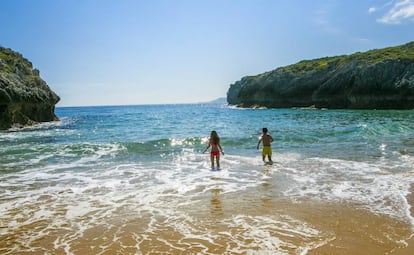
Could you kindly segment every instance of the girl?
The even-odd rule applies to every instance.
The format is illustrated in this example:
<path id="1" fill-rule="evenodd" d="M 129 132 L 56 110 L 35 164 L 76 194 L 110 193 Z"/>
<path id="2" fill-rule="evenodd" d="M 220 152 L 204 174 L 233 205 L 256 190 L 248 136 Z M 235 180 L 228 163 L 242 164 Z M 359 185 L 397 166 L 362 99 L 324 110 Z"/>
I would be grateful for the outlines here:
<path id="1" fill-rule="evenodd" d="M 224 156 L 224 153 L 220 144 L 220 139 L 216 131 L 213 130 L 211 133 L 209 140 L 209 143 L 207 147 L 203 152 L 204 153 L 211 147 L 210 157 L 211 161 L 211 167 L 213 171 L 214 169 L 214 158 L 216 159 L 217 169 L 218 170 L 220 170 L 220 161 L 219 163 L 220 157 L 220 151 Z"/>

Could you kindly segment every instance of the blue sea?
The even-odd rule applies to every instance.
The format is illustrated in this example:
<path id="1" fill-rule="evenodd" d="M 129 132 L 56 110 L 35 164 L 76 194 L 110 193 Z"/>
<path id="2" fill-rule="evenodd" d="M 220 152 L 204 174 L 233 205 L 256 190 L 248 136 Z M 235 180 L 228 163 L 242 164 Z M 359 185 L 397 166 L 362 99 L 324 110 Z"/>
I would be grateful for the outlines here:
<path id="1" fill-rule="evenodd" d="M 0 254 L 320 254 L 327 251 L 336 254 L 364 254 L 352 240 L 361 240 L 375 254 L 384 254 L 396 248 L 404 248 L 414 232 L 414 221 L 411 211 L 411 193 L 414 182 L 414 111 L 278 109 L 242 109 L 220 104 L 181 104 L 175 105 L 100 106 L 94 107 L 57 107 L 56 112 L 60 121 L 0 132 Z M 220 158 L 222 170 L 211 171 L 209 153 L 203 154 L 211 130 L 217 130 L 225 154 Z M 256 146 L 263 127 L 267 127 L 274 140 L 272 144 L 274 165 L 264 165 Z"/>

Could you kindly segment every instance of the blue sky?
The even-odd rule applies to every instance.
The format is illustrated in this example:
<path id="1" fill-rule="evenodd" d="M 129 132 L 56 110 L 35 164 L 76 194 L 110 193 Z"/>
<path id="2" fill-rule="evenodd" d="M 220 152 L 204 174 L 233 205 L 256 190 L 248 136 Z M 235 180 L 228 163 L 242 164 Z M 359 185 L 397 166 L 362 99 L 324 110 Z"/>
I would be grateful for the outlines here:
<path id="1" fill-rule="evenodd" d="M 58 106 L 150 104 L 202 102 L 225 96 L 230 84 L 247 75 L 254 75 L 303 60 L 345 54 L 403 44 L 414 40 L 414 0 L 360 0 L 356 1 L 340 0 L 147 0 L 0 0 L 0 45 L 20 52 L 39 69 L 42 77 L 61 98 Z"/>

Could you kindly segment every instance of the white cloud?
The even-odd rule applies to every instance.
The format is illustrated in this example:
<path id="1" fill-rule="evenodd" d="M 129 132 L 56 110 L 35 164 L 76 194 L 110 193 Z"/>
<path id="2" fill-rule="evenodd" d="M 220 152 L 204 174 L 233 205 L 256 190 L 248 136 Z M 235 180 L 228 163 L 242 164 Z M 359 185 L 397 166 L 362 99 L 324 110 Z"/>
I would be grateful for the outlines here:
<path id="1" fill-rule="evenodd" d="M 377 8 L 375 7 L 371 7 L 370 9 L 369 7 L 368 13 L 373 13 L 377 11 Z"/>
<path id="2" fill-rule="evenodd" d="M 323 31 L 334 34 L 339 34 L 340 32 L 340 30 L 333 25 L 328 16 L 329 12 L 325 10 L 320 10 L 318 11 L 317 11 L 313 21 L 314 21 L 314 23 L 320 27 Z"/>
<path id="3" fill-rule="evenodd" d="M 414 0 L 398 0 L 394 2 L 393 3 L 392 8 L 382 17 L 377 21 L 379 22 L 389 24 L 398 24 L 404 21 L 409 20 L 414 20 Z"/>

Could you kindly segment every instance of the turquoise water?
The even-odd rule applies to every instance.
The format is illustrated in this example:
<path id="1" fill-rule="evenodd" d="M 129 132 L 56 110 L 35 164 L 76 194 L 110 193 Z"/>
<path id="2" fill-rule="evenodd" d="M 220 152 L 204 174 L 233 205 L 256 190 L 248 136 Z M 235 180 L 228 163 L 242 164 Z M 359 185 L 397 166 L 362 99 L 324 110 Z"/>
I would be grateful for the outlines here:
<path id="1" fill-rule="evenodd" d="M 203 200 L 209 190 L 217 188 L 221 194 L 232 194 L 257 188 L 265 177 L 260 154 L 256 147 L 262 127 L 267 127 L 274 139 L 273 148 L 275 164 L 269 168 L 272 173 L 272 196 L 287 199 L 307 199 L 337 203 L 353 203 L 365 210 L 395 218 L 414 226 L 406 197 L 414 180 L 414 111 L 367 111 L 288 109 L 240 109 L 214 104 L 191 104 L 187 105 L 163 105 L 80 107 L 60 107 L 55 110 L 61 121 L 0 133 L 0 224 L 0 236 L 12 235 L 18 229 L 42 221 L 49 222 L 44 228 L 22 233 L 21 243 L 45 236 L 54 229 L 69 228 L 77 230 L 69 236 L 63 236 L 54 241 L 55 250 L 61 248 L 70 254 L 74 239 L 81 238 L 86 230 L 109 218 L 123 218 L 131 211 L 148 215 L 148 226 L 140 232 L 143 236 L 158 229 L 156 225 L 151 223 L 161 217 L 175 220 L 173 224 L 181 235 L 195 235 L 189 210 L 179 209 Z M 211 130 L 216 130 L 220 136 L 225 154 L 221 159 L 223 171 L 213 172 L 209 169 L 209 155 L 201 153 L 205 147 Z M 276 241 L 305 250 L 315 245 L 309 235 L 318 240 L 331 239 L 331 234 L 318 231 L 310 227 L 306 228 L 294 218 L 288 226 L 308 236 L 301 241 L 291 245 L 281 237 Z M 236 245 L 235 251 L 243 252 L 243 245 Z M 21 249 L 36 249 L 29 243 Z M 258 240 L 255 245 L 270 248 Z M 228 226 L 236 224 L 234 218 Z M 13 212 L 20 209 L 19 215 Z"/>
<path id="2" fill-rule="evenodd" d="M 0 163 L 2 167 L 1 173 L 28 169 L 29 165 L 37 166 L 62 163 L 84 158 L 88 155 L 119 162 L 140 160 L 145 161 L 169 160 L 169 156 L 178 155 L 186 150 L 191 150 L 195 153 L 202 151 L 211 130 L 217 130 L 228 153 L 237 155 L 254 156 L 258 153 L 255 148 L 262 127 L 266 126 L 275 139 L 274 148 L 275 153 L 296 153 L 308 157 L 322 157 L 340 159 L 352 159 L 364 162 L 386 157 L 397 161 L 400 156 L 413 155 L 414 111 L 327 111 L 292 109 L 262 110 L 238 109 L 217 105 L 194 105 L 164 105 L 96 107 L 73 107 L 57 108 L 57 115 L 61 118 L 60 122 L 42 125 L 13 132 L 2 132 L 0 138 L 2 143 Z"/>

